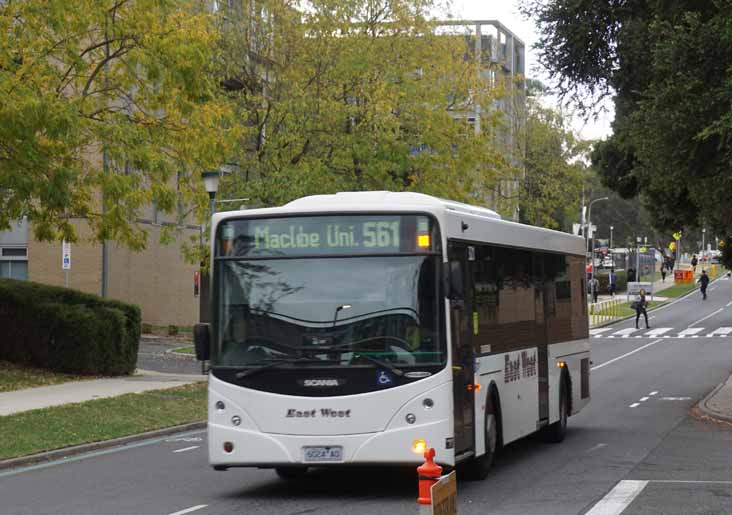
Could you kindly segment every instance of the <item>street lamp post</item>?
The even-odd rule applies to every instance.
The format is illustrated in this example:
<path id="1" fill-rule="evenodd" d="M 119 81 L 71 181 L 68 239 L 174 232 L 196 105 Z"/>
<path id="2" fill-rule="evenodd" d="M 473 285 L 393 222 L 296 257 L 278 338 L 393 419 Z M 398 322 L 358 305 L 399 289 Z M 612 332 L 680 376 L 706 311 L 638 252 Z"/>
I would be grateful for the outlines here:
<path id="1" fill-rule="evenodd" d="M 205 275 L 201 272 L 200 277 L 200 302 L 199 317 L 202 322 L 211 320 L 210 305 L 210 289 L 212 282 L 209 275 Z M 218 189 L 220 175 L 220 171 L 208 171 L 202 173 L 202 178 L 204 183 L 204 187 L 209 196 L 209 223 L 211 223 L 212 217 L 215 212 L 215 199 Z M 202 224 L 201 233 L 201 244 L 203 244 L 203 233 L 207 224 Z M 206 374 L 206 364 L 202 361 L 202 374 Z M 212 263 L 212 256 L 209 262 Z"/>
<path id="2" fill-rule="evenodd" d="M 614 226 L 610 225 L 610 239 L 609 246 L 611 250 L 613 247 L 613 232 Z"/>
<path id="3" fill-rule="evenodd" d="M 588 215 L 587 219 L 588 227 L 590 234 L 590 261 L 591 265 L 590 274 L 590 284 L 594 285 L 593 278 L 594 280 L 594 231 L 592 231 L 591 212 L 592 206 L 595 202 L 599 201 L 608 200 L 608 197 L 603 197 L 592 200 L 589 204 L 588 209 Z"/>
<path id="4" fill-rule="evenodd" d="M 614 227 L 610 224 L 610 232 L 609 251 L 609 255 L 610 253 L 612 263 L 611 270 L 614 270 L 615 265 L 613 247 L 613 231 Z"/>
<path id="5" fill-rule="evenodd" d="M 702 258 L 702 262 L 703 264 L 704 263 L 705 249 L 705 234 L 706 230 L 704 227 L 702 230 L 702 250 L 701 254 Z M 702 269 L 704 268 L 704 266 L 702 263 Z"/>
<path id="6" fill-rule="evenodd" d="M 637 243 L 636 250 L 636 263 L 635 282 L 640 282 L 640 249 L 641 237 L 637 235 L 636 242 Z"/>

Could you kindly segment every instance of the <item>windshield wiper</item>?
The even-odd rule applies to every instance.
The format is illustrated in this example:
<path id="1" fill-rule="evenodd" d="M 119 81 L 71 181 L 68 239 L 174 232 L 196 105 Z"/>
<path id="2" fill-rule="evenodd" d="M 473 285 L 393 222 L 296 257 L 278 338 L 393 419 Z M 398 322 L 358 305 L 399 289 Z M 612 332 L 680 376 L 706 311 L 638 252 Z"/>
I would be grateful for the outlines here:
<path id="1" fill-rule="evenodd" d="M 362 357 L 375 364 L 387 369 L 397 376 L 401 376 L 405 373 L 402 370 L 384 361 L 369 355 L 365 354 L 355 353 L 354 356 L 355 359 Z"/>
<path id="2" fill-rule="evenodd" d="M 346 349 L 350 347 L 355 347 L 363 343 L 366 343 L 378 340 L 392 340 L 406 348 L 409 346 L 409 342 L 402 338 L 388 335 L 383 335 L 379 336 L 374 336 L 355 341 L 344 342 L 342 343 L 330 346 L 321 346 L 317 348 L 326 351 L 330 351 Z"/>
<path id="3" fill-rule="evenodd" d="M 281 358 L 262 366 L 241 371 L 236 373 L 235 378 L 240 379 L 245 378 L 265 370 L 275 368 L 284 364 L 301 363 L 327 363 L 335 361 L 335 360 L 310 359 L 303 357 L 299 357 L 297 358 Z"/>

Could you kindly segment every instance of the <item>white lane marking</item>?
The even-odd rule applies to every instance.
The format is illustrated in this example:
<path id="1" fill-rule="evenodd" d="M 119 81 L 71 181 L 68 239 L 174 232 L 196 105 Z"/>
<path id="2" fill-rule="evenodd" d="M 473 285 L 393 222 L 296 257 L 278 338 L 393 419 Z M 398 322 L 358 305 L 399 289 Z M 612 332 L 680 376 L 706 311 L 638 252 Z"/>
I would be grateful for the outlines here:
<path id="1" fill-rule="evenodd" d="M 656 328 L 652 329 L 646 333 L 645 332 L 645 336 L 652 337 L 657 337 L 673 329 L 672 327 L 663 327 L 659 328 Z"/>
<path id="2" fill-rule="evenodd" d="M 650 398 L 646 396 L 647 397 L 644 397 L 640 398 L 640 402 L 644 402 L 648 400 Z"/>
<path id="3" fill-rule="evenodd" d="M 730 335 L 728 334 L 732 332 L 732 327 L 719 327 L 707 335 L 710 336 L 725 336 Z"/>
<path id="4" fill-rule="evenodd" d="M 611 327 L 606 327 L 602 328 L 598 328 L 590 330 L 590 334 L 593 336 L 597 335 L 612 329 Z"/>
<path id="5" fill-rule="evenodd" d="M 656 344 L 661 341 L 663 341 L 662 339 L 658 339 L 654 341 L 637 348 L 627 353 L 595 366 L 590 369 L 592 371 L 602 368 L 612 363 L 636 353 L 646 348 Z"/>
<path id="6" fill-rule="evenodd" d="M 693 327 L 695 328 L 690 327 L 682 331 L 678 334 L 678 337 L 684 337 L 694 335 L 704 330 L 704 328 L 702 327 Z"/>
<path id="7" fill-rule="evenodd" d="M 631 328 L 626 328 L 615 332 L 615 333 L 612 334 L 615 336 L 627 337 L 631 334 L 637 331 L 639 329 Z"/>
<path id="8" fill-rule="evenodd" d="M 607 446 L 609 444 L 603 443 L 599 443 L 586 451 L 586 453 L 590 453 L 600 449 Z"/>
<path id="9" fill-rule="evenodd" d="M 587 512 L 586 515 L 619 515 L 625 510 L 647 485 L 649 481 L 622 480 L 604 497 Z"/>
<path id="10" fill-rule="evenodd" d="M 209 505 L 203 504 L 205 505 L 199 505 L 195 506 L 182 510 L 169 514 L 170 515 L 182 515 L 196 511 L 197 511 L 204 508 L 208 506 Z"/>
<path id="11" fill-rule="evenodd" d="M 635 403 L 634 403 L 628 406 L 631 408 L 634 408 L 640 405 L 641 404 L 637 402 Z"/>
<path id="12" fill-rule="evenodd" d="M 726 307 L 728 307 L 732 306 L 732 300 L 730 303 L 726 304 Z"/>
<path id="13" fill-rule="evenodd" d="M 653 396 L 658 394 L 658 391 L 653 391 L 649 393 L 649 396 Z"/>
<path id="14" fill-rule="evenodd" d="M 719 309 L 707 316 L 689 325 L 689 327 L 691 327 L 697 324 L 714 316 L 723 310 L 725 308 L 719 308 Z"/>
<path id="15" fill-rule="evenodd" d="M 125 452 L 138 448 L 165 442 L 166 437 L 161 437 L 134 443 L 127 444 L 123 446 L 100 450 L 65 458 L 61 458 L 54 461 L 47 462 L 36 465 L 31 465 L 26 467 L 11 469 L 4 472 L 0 472 L 0 479 L 6 477 L 18 475 L 32 471 L 45 469 L 57 466 L 107 455 Z M 184 434 L 199 434 L 206 433 L 205 429 L 201 430 L 195 430 Z"/>
<path id="16" fill-rule="evenodd" d="M 190 447 L 189 447 L 172 451 L 174 453 L 179 453 L 188 451 L 196 449 L 200 447 L 201 446 L 192 446 Z"/>
<path id="17" fill-rule="evenodd" d="M 659 400 L 666 401 L 682 401 L 691 400 L 691 397 L 660 397 Z"/>

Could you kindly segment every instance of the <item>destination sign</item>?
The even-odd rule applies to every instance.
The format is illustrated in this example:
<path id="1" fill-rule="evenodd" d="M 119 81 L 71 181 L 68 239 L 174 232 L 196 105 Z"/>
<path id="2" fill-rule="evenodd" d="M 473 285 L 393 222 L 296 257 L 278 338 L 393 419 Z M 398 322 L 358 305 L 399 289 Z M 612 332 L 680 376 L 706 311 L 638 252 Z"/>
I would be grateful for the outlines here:
<path id="1" fill-rule="evenodd" d="M 348 215 L 342 216 L 323 216 L 264 219 L 242 219 L 223 222 L 219 228 L 217 249 L 219 256 L 280 256 L 314 254 L 390 253 L 429 251 L 434 248 L 432 237 L 432 223 L 428 217 L 412 215 Z"/>

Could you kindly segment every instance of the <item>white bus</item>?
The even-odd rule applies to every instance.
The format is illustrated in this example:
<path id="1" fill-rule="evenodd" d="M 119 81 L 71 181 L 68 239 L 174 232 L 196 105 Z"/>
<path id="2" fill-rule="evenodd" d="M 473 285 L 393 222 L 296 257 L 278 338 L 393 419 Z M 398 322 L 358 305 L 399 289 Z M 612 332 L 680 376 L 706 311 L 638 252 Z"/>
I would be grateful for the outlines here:
<path id="1" fill-rule="evenodd" d="M 415 465 L 423 461 L 419 451 L 433 446 L 438 463 L 451 467 L 463 462 L 472 475 L 485 477 L 499 447 L 540 430 L 552 441 L 563 440 L 568 418 L 589 403 L 590 348 L 585 290 L 583 238 L 502 220 L 494 211 L 414 193 L 350 192 L 301 198 L 282 207 L 217 213 L 212 222 L 212 323 L 195 326 L 196 357 L 210 361 L 208 435 L 210 464 L 219 471 L 234 467 L 275 468 L 280 477 L 291 478 L 303 474 L 309 466 L 340 466 L 356 464 Z"/>

